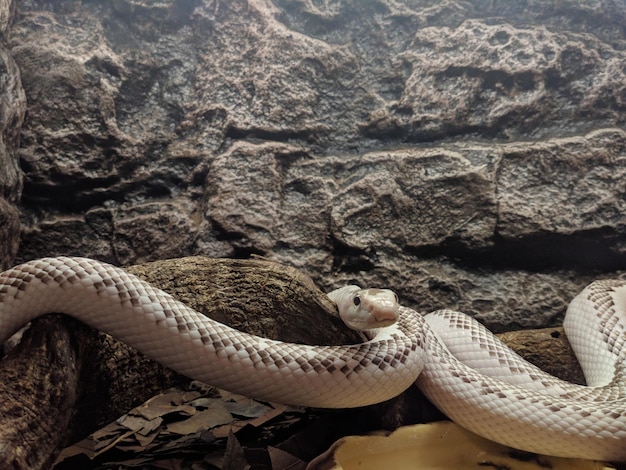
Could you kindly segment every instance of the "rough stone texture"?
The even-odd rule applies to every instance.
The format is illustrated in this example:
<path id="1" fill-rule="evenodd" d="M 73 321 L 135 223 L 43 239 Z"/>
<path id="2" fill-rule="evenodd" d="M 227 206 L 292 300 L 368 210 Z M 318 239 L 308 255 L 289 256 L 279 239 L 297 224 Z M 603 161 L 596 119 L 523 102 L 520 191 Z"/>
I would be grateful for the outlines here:
<path id="1" fill-rule="evenodd" d="M 15 11 L 15 4 L 9 0 L 1 0 L 0 5 L 0 268 L 4 269 L 10 266 L 18 251 L 20 227 L 17 205 L 22 191 L 22 175 L 20 171 L 16 155 L 21 128 L 26 110 L 26 99 L 21 83 L 19 71 L 6 45 L 9 26 Z"/>
<path id="2" fill-rule="evenodd" d="M 0 33 L 4 37 L 6 37 L 8 31 L 12 21 L 15 13 L 15 9 L 16 5 L 14 1 L 10 0 L 0 0 Z"/>
<path id="3" fill-rule="evenodd" d="M 433 1 L 311 2 L 307 0 L 162 1 L 128 0 L 117 2 L 17 0 L 18 11 L 8 45 L 20 69 L 29 105 L 19 155 L 24 176 L 21 259 L 71 253 L 123 264 L 194 254 L 241 257 L 257 253 L 303 269 L 327 290 L 347 282 L 394 287 L 408 305 L 426 311 L 448 306 L 466 311 L 498 330 L 558 325 L 570 298 L 592 278 L 623 275 L 626 268 L 626 68 L 626 4 L 615 0 L 527 1 Z"/>

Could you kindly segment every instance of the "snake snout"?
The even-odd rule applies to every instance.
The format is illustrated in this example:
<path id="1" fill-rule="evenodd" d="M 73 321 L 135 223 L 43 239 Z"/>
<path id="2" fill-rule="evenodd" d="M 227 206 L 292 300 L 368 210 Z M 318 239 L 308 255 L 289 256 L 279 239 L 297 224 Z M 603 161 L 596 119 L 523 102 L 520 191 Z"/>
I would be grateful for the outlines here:
<path id="1" fill-rule="evenodd" d="M 367 289 L 365 298 L 368 300 L 363 304 L 367 309 L 373 324 L 381 326 L 387 326 L 396 322 L 399 317 L 399 307 L 396 294 L 392 291 L 387 289 Z"/>
<path id="2" fill-rule="evenodd" d="M 397 306 L 392 306 L 386 307 L 377 306 L 371 313 L 376 322 L 390 322 L 392 323 L 398 320 L 398 310 Z"/>

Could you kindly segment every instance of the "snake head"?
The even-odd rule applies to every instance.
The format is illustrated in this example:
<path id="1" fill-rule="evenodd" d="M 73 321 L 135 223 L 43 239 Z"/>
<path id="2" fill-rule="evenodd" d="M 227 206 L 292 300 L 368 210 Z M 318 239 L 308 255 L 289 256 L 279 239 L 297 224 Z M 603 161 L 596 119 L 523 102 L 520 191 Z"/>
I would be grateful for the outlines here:
<path id="1" fill-rule="evenodd" d="M 397 321 L 399 307 L 397 295 L 392 290 L 372 288 L 368 289 L 362 289 L 357 286 L 348 286 L 335 292 L 342 292 L 334 297 L 329 294 L 337 304 L 340 317 L 349 328 L 361 331 L 389 326 Z"/>

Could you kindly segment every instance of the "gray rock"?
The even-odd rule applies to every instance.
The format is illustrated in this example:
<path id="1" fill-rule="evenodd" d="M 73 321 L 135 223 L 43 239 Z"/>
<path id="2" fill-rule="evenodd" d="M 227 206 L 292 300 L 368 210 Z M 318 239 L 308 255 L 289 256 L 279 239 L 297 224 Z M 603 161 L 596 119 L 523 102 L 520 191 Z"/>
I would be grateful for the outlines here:
<path id="1" fill-rule="evenodd" d="M 17 206 L 22 190 L 22 175 L 19 168 L 16 153 L 23 121 L 26 110 L 26 100 L 20 77 L 20 73 L 3 40 L 0 44 L 0 269 L 9 267 L 18 250 L 20 229 L 19 216 Z M 10 0 L 0 1 L 0 37 L 6 38 L 8 26 L 12 20 L 15 10 L 15 5 Z"/>
<path id="2" fill-rule="evenodd" d="M 4 37 L 6 36 L 15 14 L 16 7 L 16 3 L 11 0 L 0 0 L 0 34 Z"/>
<path id="3" fill-rule="evenodd" d="M 625 118 L 626 5 L 611 0 L 496 4 L 492 2 L 333 2 L 237 0 L 226 2 L 185 1 L 53 2 L 21 0 L 9 40 L 10 50 L 20 69 L 29 104 L 19 155 L 25 176 L 22 203 L 23 236 L 18 259 L 64 254 L 92 256 L 122 265 L 194 254 L 242 257 L 256 252 L 303 269 L 327 290 L 346 282 L 394 287 L 407 304 L 424 311 L 447 307 L 467 311 L 497 330 L 557 325 L 570 298 L 592 278 L 623 275 L 626 270 Z"/>
<path id="4" fill-rule="evenodd" d="M 514 144 L 506 146 L 498 169 L 496 182 L 499 195 L 499 217 L 497 230 L 500 235 L 507 238 L 523 238 L 545 233 L 561 236 L 602 230 L 618 232 L 626 219 L 626 132 L 622 129 L 602 129 L 585 135 L 554 141 L 537 142 L 530 146 L 526 144 Z"/>

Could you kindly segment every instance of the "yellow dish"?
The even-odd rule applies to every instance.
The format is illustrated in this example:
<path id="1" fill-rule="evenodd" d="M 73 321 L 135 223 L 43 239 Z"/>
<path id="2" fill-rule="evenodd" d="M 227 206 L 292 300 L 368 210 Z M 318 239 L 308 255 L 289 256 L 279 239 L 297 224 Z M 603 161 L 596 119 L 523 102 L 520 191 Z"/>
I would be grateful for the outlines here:
<path id="1" fill-rule="evenodd" d="M 509 470 L 535 470 L 540 469 L 563 470 L 615 470 L 603 463 L 585 460 L 550 457 L 521 452 L 482 438 L 451 422 L 437 422 L 433 423 L 401 427 L 389 435 L 351 436 L 340 439 L 326 452 L 309 463 L 307 470 L 377 470 L 384 469 L 405 470 L 414 469 L 441 470 L 456 469 L 461 470 L 493 468 L 505 468 Z"/>

